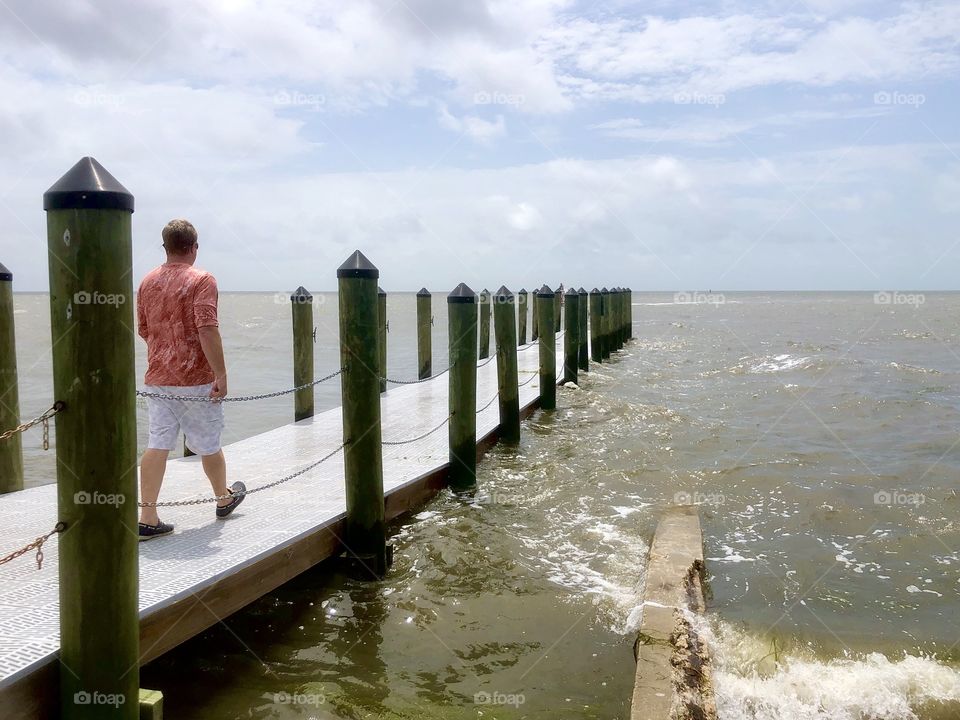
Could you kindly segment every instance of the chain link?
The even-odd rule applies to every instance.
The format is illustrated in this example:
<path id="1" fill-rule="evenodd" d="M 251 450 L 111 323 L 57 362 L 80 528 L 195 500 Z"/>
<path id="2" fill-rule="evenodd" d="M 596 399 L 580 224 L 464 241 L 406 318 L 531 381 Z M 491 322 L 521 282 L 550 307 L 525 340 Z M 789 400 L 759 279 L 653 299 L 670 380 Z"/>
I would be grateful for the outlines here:
<path id="1" fill-rule="evenodd" d="M 397 446 L 415 442 L 425 438 L 437 431 L 449 422 L 452 416 L 452 414 L 446 417 L 441 423 L 427 432 L 419 436 L 405 440 L 399 441 L 381 441 L 383 446 Z"/>
<path id="2" fill-rule="evenodd" d="M 495 359 L 496 355 L 495 354 L 490 356 L 481 363 L 477 364 L 477 368 L 483 367 L 488 364 Z"/>
<path id="3" fill-rule="evenodd" d="M 49 450 L 49 419 L 66 407 L 64 401 L 56 401 L 53 405 L 38 417 L 15 427 L 0 434 L 0 441 L 6 440 L 18 433 L 22 433 L 38 424 L 43 424 L 43 450 Z"/>
<path id="4" fill-rule="evenodd" d="M 0 559 L 0 565 L 3 565 L 27 553 L 34 548 L 36 549 L 36 561 L 38 570 L 42 569 L 42 564 L 44 557 L 42 550 L 43 544 L 51 537 L 55 534 L 59 533 L 66 529 L 66 525 L 63 521 L 59 521 L 50 532 L 37 538 L 23 548 L 13 552 Z"/>
<path id="5" fill-rule="evenodd" d="M 203 498 L 197 498 L 186 500 L 162 502 L 139 502 L 138 507 L 174 507 L 204 504 L 232 498 L 238 495 L 250 495 L 277 486 L 302 475 L 326 461 L 345 448 L 347 441 L 320 459 L 301 469 L 296 472 L 277 480 L 255 488 L 236 493 L 231 492 L 225 495 Z"/>
<path id="6" fill-rule="evenodd" d="M 221 398 L 211 398 L 207 396 L 189 396 L 169 394 L 137 390 L 136 395 L 140 397 L 169 400 L 200 402 L 236 402 L 266 399 L 290 394 L 325 382 L 339 375 L 343 372 L 342 368 L 317 380 L 289 389 L 263 394 L 244 396 L 229 396 Z"/>

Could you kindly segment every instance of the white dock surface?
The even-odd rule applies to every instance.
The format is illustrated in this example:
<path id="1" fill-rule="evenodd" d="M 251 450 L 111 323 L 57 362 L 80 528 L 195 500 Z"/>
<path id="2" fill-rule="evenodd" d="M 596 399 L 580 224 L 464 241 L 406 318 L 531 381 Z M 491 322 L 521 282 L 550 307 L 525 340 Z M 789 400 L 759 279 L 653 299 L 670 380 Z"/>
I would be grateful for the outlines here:
<path id="1" fill-rule="evenodd" d="M 140 616 L 144 617 L 254 563 L 346 513 L 342 451 L 310 471 L 279 486 L 252 495 L 226 520 L 215 519 L 213 503 L 160 509 L 161 518 L 176 525 L 175 535 L 140 544 Z M 37 571 L 33 551 L 0 568 L 0 689 L 8 686 L 50 661 L 59 650 L 58 543 L 55 535 L 42 547 L 45 557 L 42 570 Z M 228 483 L 241 478 L 251 490 L 314 463 L 342 443 L 341 409 L 337 407 L 306 420 L 284 426 L 224 447 L 228 468 Z M 415 385 L 390 385 L 382 398 L 382 439 L 388 442 L 416 437 L 439 425 L 448 414 L 448 378 L 445 374 Z M 51 530 L 57 522 L 56 483 L 0 496 L 0 555 L 23 546 Z M 385 495 L 440 468 L 448 463 L 448 435 L 445 426 L 417 443 L 382 447 Z M 210 496 L 210 487 L 197 457 L 169 460 L 160 500 L 167 501 Z M 523 385 L 539 368 L 537 343 L 518 351 L 521 409 L 539 397 L 539 377 Z M 496 359 L 478 365 L 477 409 L 483 408 L 497 393 Z M 496 400 L 477 416 L 478 441 L 500 424 Z M 557 336 L 558 377 L 562 374 L 563 336 Z"/>

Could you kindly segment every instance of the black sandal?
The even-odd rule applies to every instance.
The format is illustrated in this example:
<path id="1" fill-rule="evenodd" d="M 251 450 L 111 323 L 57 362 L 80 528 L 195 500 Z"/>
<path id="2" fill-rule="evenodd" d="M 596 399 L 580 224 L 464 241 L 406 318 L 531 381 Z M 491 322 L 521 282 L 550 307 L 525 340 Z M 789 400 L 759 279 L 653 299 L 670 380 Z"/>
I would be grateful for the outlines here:
<path id="1" fill-rule="evenodd" d="M 232 484 L 230 489 L 233 496 L 232 500 L 226 506 L 218 506 L 216 509 L 216 516 L 219 518 L 224 518 L 231 514 L 234 509 L 243 501 L 246 495 L 246 487 L 243 482 L 239 481 Z"/>

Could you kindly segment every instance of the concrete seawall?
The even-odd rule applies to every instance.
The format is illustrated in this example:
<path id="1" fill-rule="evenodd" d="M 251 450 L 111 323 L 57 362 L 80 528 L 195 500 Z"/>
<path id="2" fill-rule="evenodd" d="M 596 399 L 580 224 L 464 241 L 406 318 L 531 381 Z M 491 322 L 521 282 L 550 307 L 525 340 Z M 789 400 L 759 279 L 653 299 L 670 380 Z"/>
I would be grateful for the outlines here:
<path id="1" fill-rule="evenodd" d="M 631 720 L 717 720 L 709 652 L 690 620 L 693 614 L 702 614 L 705 609 L 703 582 L 704 568 L 702 535 L 696 506 L 680 506 L 669 509 L 661 519 L 651 544 L 647 569 L 642 620 L 635 647 L 637 664 L 631 714 Z"/>

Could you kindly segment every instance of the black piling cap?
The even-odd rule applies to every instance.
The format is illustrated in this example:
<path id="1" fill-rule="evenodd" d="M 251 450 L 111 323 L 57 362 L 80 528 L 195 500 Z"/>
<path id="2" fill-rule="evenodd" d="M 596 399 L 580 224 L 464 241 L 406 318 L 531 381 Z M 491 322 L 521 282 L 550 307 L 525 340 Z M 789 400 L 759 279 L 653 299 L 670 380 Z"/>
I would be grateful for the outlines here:
<path id="1" fill-rule="evenodd" d="M 291 301 L 295 303 L 311 302 L 313 296 L 301 285 L 290 297 Z"/>
<path id="2" fill-rule="evenodd" d="M 610 291 L 605 287 L 600 290 L 601 294 L 609 294 Z"/>
<path id="3" fill-rule="evenodd" d="M 424 287 L 417 292 L 417 297 L 431 297 L 431 293 Z"/>
<path id="4" fill-rule="evenodd" d="M 555 294 L 558 293 L 563 293 L 562 284 L 559 286 L 558 286 L 554 292 Z"/>
<path id="5" fill-rule="evenodd" d="M 588 293 L 587 292 L 582 285 L 578 290 L 578 294 L 582 295 L 586 295 Z"/>
<path id="6" fill-rule="evenodd" d="M 525 295 L 527 294 L 527 290 L 525 288 L 521 288 L 518 293 L 520 295 Z"/>
<path id="7" fill-rule="evenodd" d="M 379 271 L 358 249 L 337 269 L 337 278 L 379 278 Z"/>
<path id="8" fill-rule="evenodd" d="M 579 292 L 576 289 L 572 288 L 568 288 L 564 294 L 564 295 L 568 297 L 572 296 L 577 297 L 579 296 Z"/>
<path id="9" fill-rule="evenodd" d="M 545 284 L 537 291 L 537 297 L 555 297 L 555 292 L 550 287 Z"/>
<path id="10" fill-rule="evenodd" d="M 480 296 L 481 300 L 484 300 L 489 298 L 490 294 L 489 289 L 485 288 L 481 291 Z"/>
<path id="11" fill-rule="evenodd" d="M 512 292 L 503 284 L 497 291 L 495 295 L 495 298 L 500 301 L 512 299 L 514 296 Z"/>
<path id="12" fill-rule="evenodd" d="M 382 289 L 383 288 L 378 286 L 378 296 L 383 297 L 384 297 L 388 294 Z"/>
<path id="13" fill-rule="evenodd" d="M 595 287 L 590 291 L 590 294 L 600 294 L 600 290 Z"/>
<path id="14" fill-rule="evenodd" d="M 134 196 L 96 160 L 90 156 L 82 158 L 43 194 L 43 210 L 76 209 L 115 209 L 134 212 Z"/>
<path id="15" fill-rule="evenodd" d="M 476 303 L 477 299 L 476 293 L 464 283 L 460 283 L 447 297 L 447 301 L 449 304 L 458 303 Z"/>
<path id="16" fill-rule="evenodd" d="M 0 263 L 0 281 L 12 281 L 13 275 L 11 271 L 7 267 Z"/>

